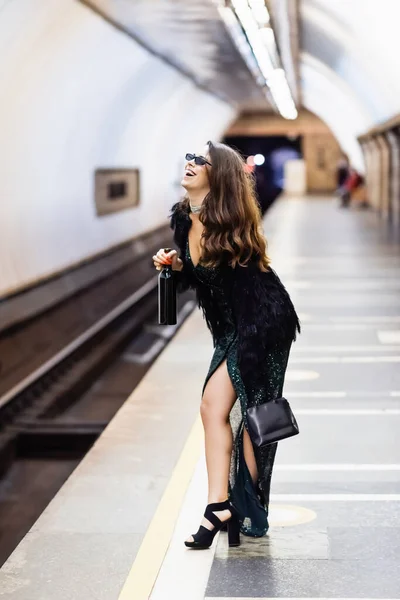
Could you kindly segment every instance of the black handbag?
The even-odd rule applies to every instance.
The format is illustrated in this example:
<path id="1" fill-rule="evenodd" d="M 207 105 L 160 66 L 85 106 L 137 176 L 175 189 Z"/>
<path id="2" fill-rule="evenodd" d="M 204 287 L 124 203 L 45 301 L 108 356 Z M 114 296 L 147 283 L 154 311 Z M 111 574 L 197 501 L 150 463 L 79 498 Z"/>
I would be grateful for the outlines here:
<path id="1" fill-rule="evenodd" d="M 250 437 L 253 443 L 258 447 L 274 443 L 278 441 L 299 434 L 299 428 L 297 422 L 288 402 L 285 398 L 280 398 L 266 402 L 262 404 L 253 406 L 247 409 L 247 418 Z"/>

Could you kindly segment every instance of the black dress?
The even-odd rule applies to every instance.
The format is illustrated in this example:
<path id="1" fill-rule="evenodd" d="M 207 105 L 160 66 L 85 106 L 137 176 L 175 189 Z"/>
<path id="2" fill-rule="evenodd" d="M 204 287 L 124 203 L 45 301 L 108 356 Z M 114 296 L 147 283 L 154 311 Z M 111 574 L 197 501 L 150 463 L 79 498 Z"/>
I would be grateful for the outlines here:
<path id="1" fill-rule="evenodd" d="M 233 446 L 229 482 L 229 496 L 239 511 L 241 520 L 241 530 L 243 534 L 257 537 L 265 535 L 268 529 L 268 509 L 271 478 L 277 444 L 270 445 L 263 448 L 253 447 L 258 470 L 258 480 L 254 486 L 246 464 L 243 451 L 243 431 L 247 427 L 246 408 L 282 396 L 285 373 L 291 344 L 296 334 L 287 337 L 283 335 L 273 345 L 263 344 L 261 339 L 253 339 L 256 319 L 251 317 L 251 298 L 258 293 L 254 280 L 249 279 L 249 271 L 241 266 L 241 275 L 246 274 L 244 279 L 233 269 L 224 265 L 211 268 L 200 264 L 194 265 L 190 255 L 188 233 L 192 222 L 184 208 L 179 203 L 172 208 L 171 225 L 174 229 L 175 239 L 181 250 L 180 257 L 184 264 L 182 272 L 174 272 L 179 289 L 195 288 L 197 299 L 213 337 L 214 350 L 210 365 L 203 387 L 202 395 L 211 376 L 223 361 L 227 360 L 227 369 L 237 397 L 229 416 L 233 434 Z M 257 344 L 258 340 L 260 346 L 252 348 L 251 353 L 256 355 L 256 359 L 246 355 L 248 344 Z M 280 302 L 288 301 L 287 291 L 282 286 Z M 243 305 L 248 306 L 250 320 L 243 318 Z M 263 308 L 257 301 L 259 312 Z M 298 327 L 297 314 L 295 326 Z"/>

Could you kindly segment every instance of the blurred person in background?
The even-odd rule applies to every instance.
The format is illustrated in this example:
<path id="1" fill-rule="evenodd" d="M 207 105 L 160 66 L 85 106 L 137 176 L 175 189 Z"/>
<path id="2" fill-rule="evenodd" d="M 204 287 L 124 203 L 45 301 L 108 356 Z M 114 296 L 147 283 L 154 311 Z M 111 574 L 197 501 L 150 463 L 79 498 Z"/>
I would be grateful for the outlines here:
<path id="1" fill-rule="evenodd" d="M 337 176 L 337 189 L 340 189 L 346 180 L 348 176 L 349 170 L 349 162 L 347 156 L 342 156 L 339 160 L 337 164 L 337 168 L 336 172 Z"/>
<path id="2" fill-rule="evenodd" d="M 356 199 L 359 192 L 364 183 L 364 179 L 356 169 L 350 166 L 348 170 L 347 176 L 341 188 L 341 207 L 349 207 L 352 199 Z M 362 199 L 364 202 L 365 198 Z"/>
<path id="3" fill-rule="evenodd" d="M 336 173 L 336 182 L 337 186 L 336 193 L 340 197 L 341 201 L 341 206 L 346 207 L 349 202 L 349 195 L 348 191 L 345 186 L 345 183 L 349 175 L 349 162 L 347 156 L 343 155 L 339 160 L 337 164 Z"/>

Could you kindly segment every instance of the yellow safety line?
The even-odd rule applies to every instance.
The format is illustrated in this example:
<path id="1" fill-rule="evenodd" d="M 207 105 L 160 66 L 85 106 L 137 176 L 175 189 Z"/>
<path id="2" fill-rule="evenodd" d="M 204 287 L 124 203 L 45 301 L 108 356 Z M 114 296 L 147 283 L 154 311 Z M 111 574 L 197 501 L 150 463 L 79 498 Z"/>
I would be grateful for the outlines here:
<path id="1" fill-rule="evenodd" d="M 146 532 L 124 585 L 119 596 L 118 600 L 148 600 L 169 545 L 177 518 L 180 512 L 181 504 L 199 458 L 204 437 L 200 416 L 198 416 L 192 428 L 166 488 L 150 524 Z"/>

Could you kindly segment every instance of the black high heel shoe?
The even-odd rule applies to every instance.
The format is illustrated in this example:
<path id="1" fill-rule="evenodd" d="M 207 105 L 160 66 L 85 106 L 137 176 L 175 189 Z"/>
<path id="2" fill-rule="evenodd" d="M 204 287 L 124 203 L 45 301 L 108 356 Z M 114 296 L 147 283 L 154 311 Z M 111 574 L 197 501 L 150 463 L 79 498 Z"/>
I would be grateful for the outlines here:
<path id="1" fill-rule="evenodd" d="M 192 535 L 194 541 L 185 541 L 185 545 L 190 548 L 199 549 L 206 549 L 210 547 L 217 532 L 220 531 L 225 524 L 228 531 L 228 541 L 229 547 L 240 546 L 240 524 L 236 508 L 232 505 L 228 499 L 223 502 L 217 503 L 212 503 L 207 506 L 203 516 L 215 526 L 211 531 L 202 525 L 200 525 L 199 529 L 196 533 Z M 214 512 L 214 511 L 230 510 L 232 516 L 222 522 Z"/>

